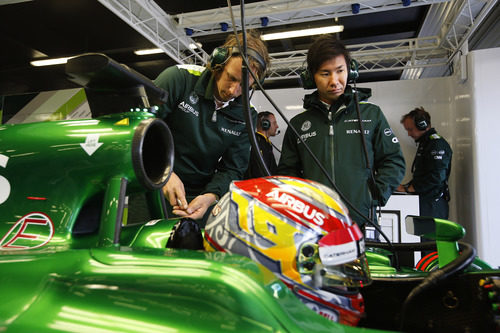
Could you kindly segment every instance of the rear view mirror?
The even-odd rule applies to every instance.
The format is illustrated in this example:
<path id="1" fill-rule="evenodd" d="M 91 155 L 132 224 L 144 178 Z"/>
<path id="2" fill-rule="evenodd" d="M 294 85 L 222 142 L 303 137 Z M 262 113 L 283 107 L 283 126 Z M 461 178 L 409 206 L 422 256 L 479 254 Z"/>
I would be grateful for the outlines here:
<path id="1" fill-rule="evenodd" d="M 434 218 L 430 217 L 426 217 L 418 216 L 408 215 L 405 220 L 406 232 L 412 235 L 419 236 L 421 237 L 425 235 L 431 234 L 435 234 L 436 228 L 436 224 Z"/>
<path id="2" fill-rule="evenodd" d="M 410 215 L 405 218 L 406 229 L 407 233 L 418 236 L 439 241 L 457 241 L 461 239 L 465 236 L 465 229 L 460 225 L 452 221 L 441 219 L 425 216 L 414 216 Z"/>

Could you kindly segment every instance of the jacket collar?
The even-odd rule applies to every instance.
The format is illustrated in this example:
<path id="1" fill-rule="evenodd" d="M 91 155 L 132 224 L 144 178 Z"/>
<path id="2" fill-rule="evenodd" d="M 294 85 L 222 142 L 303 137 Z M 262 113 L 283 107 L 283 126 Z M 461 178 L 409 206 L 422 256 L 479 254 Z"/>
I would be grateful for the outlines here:
<path id="1" fill-rule="evenodd" d="M 256 131 L 256 135 L 257 134 L 263 137 L 266 141 L 270 143 L 270 139 L 265 135 L 262 133 L 258 131 Z"/>
<path id="2" fill-rule="evenodd" d="M 303 105 L 304 109 L 308 110 L 309 108 L 313 108 L 318 109 L 326 113 L 329 111 L 326 107 L 324 103 L 323 104 L 319 98 L 320 97 L 317 90 L 312 93 L 305 96 Z M 351 106 L 354 101 L 354 95 L 352 87 L 348 85 L 343 93 L 335 103 L 332 109 L 337 110 L 343 103 L 347 107 Z M 371 95 L 371 89 L 367 88 L 357 88 L 358 92 L 358 100 L 360 101 L 367 100 Z"/>
<path id="3" fill-rule="evenodd" d="M 425 132 L 416 140 L 414 140 L 418 143 L 426 142 L 430 137 L 432 135 L 437 133 L 435 129 L 433 128 L 431 128 Z"/>

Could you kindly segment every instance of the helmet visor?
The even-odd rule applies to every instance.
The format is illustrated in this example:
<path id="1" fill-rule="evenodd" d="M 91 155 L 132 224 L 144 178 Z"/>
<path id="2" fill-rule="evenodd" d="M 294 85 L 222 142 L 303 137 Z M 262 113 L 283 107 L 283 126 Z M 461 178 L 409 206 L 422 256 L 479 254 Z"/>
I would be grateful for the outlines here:
<path id="1" fill-rule="evenodd" d="M 319 240 L 319 255 L 320 263 L 315 270 L 315 277 L 316 283 L 321 283 L 317 286 L 324 287 L 336 286 L 357 287 L 361 287 L 371 283 L 371 279 L 367 261 L 365 254 L 365 249 L 363 235 L 358 226 L 354 224 L 334 231 L 326 235 Z"/>
<path id="2" fill-rule="evenodd" d="M 338 265 L 331 266 L 317 265 L 318 268 L 315 272 L 315 276 L 316 284 L 320 287 L 336 287 L 340 286 L 351 287 L 363 287 L 368 285 L 372 282 L 370 274 L 367 260 L 364 253 L 351 262 Z"/>

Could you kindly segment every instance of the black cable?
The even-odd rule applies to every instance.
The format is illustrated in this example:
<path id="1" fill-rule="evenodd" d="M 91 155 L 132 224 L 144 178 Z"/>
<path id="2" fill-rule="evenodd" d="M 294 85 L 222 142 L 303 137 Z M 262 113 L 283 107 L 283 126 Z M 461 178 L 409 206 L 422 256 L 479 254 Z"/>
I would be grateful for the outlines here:
<path id="1" fill-rule="evenodd" d="M 281 150 L 269 140 L 269 141 L 274 149 L 281 153 Z"/>
<path id="2" fill-rule="evenodd" d="M 373 170 L 370 163 L 368 151 L 366 143 L 366 139 L 359 106 L 358 93 L 356 85 L 356 81 L 354 78 L 353 82 L 354 92 L 354 102 L 358 120 L 363 150 L 366 162 L 366 166 L 370 173 L 370 177 L 368 185 L 370 191 L 372 195 L 377 201 L 377 203 L 380 203 L 380 197 L 377 192 L 375 179 Z M 372 224 L 383 237 L 387 242 L 387 243 L 392 245 L 392 243 L 384 233 L 382 232 L 380 226 L 379 228 L 375 227 L 376 223 Z M 395 253 L 396 266 L 399 268 L 399 259 L 397 254 Z M 372 209 L 370 206 L 370 211 Z"/>
<path id="3" fill-rule="evenodd" d="M 442 281 L 465 270 L 474 260 L 476 256 L 476 250 L 469 244 L 462 242 L 458 242 L 461 252 L 461 254 L 454 260 L 443 267 L 435 271 L 433 271 L 426 277 L 423 280 L 420 284 L 413 288 L 406 298 L 402 306 L 400 325 L 400 330 L 403 330 L 406 318 L 405 317 L 409 305 L 413 300 L 417 296 L 426 290 L 438 284 Z"/>
<path id="4" fill-rule="evenodd" d="M 364 246 L 368 248 L 370 247 L 374 247 L 382 249 L 388 249 L 390 248 L 396 251 L 404 251 L 411 252 L 429 250 L 436 250 L 436 245 L 435 241 L 430 241 L 415 243 L 397 243 L 390 246 L 389 244 L 385 243 L 366 241 Z"/>
<path id="5" fill-rule="evenodd" d="M 256 128 L 255 127 L 251 115 L 250 103 L 248 93 L 248 72 L 250 72 L 255 82 L 259 82 L 254 73 L 250 70 L 250 66 L 247 60 L 246 47 L 246 33 L 244 21 L 244 0 L 240 1 L 241 20 L 242 32 L 242 37 L 243 47 L 239 41 L 234 17 L 230 0 L 226 0 L 230 11 L 230 15 L 236 42 L 239 51 L 242 56 L 242 97 L 244 110 L 248 111 L 244 112 L 245 122 L 249 125 L 246 127 L 251 146 L 251 152 L 258 162 L 257 164 L 262 174 L 269 176 L 272 175 L 264 161 L 263 156 L 259 153 L 260 151 L 255 133 Z"/>
<path id="6" fill-rule="evenodd" d="M 380 200 L 378 193 L 376 192 L 375 185 L 376 184 L 373 170 L 370 163 L 368 151 L 366 143 L 366 139 L 363 126 L 362 121 L 359 105 L 358 93 L 356 85 L 356 80 L 353 81 L 354 91 L 355 107 L 359 124 L 360 131 L 362 144 L 363 149 L 366 162 L 366 166 L 369 171 L 370 169 L 370 174 L 371 186 L 369 183 L 369 188 L 372 193 L 372 196 L 375 196 L 378 201 Z"/>
<path id="7" fill-rule="evenodd" d="M 235 36 L 238 48 L 242 56 L 243 63 L 245 67 L 242 66 L 243 75 L 242 80 L 242 95 L 245 109 L 248 111 L 245 114 L 245 119 L 250 126 L 247 129 L 250 139 L 252 149 L 257 149 L 257 141 L 255 136 L 255 132 L 251 118 L 251 114 L 248 97 L 248 71 L 252 76 L 254 81 L 268 100 L 300 141 L 304 146 L 311 157 L 328 180 L 334 189 L 345 203 L 349 206 L 360 216 L 377 230 L 386 240 L 388 244 L 392 244 L 380 227 L 380 226 L 360 212 L 358 208 L 353 205 L 338 188 L 329 174 L 318 159 L 305 142 L 297 131 L 272 99 L 267 93 L 263 87 L 260 81 L 252 71 L 247 69 L 250 68 L 246 54 L 242 53 L 242 48 L 237 37 L 236 26 L 230 0 L 227 0 Z M 240 1 L 242 32 L 244 32 L 244 1 Z M 269 171 L 263 160 L 259 153 L 259 163 L 267 172 L 266 174 L 270 175 Z M 244 41 L 246 44 L 246 39 Z"/>

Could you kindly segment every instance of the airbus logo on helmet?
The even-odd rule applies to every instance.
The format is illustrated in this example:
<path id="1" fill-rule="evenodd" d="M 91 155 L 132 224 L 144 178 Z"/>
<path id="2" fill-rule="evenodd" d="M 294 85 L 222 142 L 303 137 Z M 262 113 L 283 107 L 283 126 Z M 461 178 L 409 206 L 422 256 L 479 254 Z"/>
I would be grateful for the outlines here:
<path id="1" fill-rule="evenodd" d="M 295 198 L 287 193 L 281 193 L 277 190 L 273 190 L 265 195 L 270 198 L 271 198 L 285 205 L 295 212 L 304 216 L 306 219 L 311 220 L 315 223 L 320 226 L 324 224 L 325 215 L 321 212 L 300 200 Z"/>

